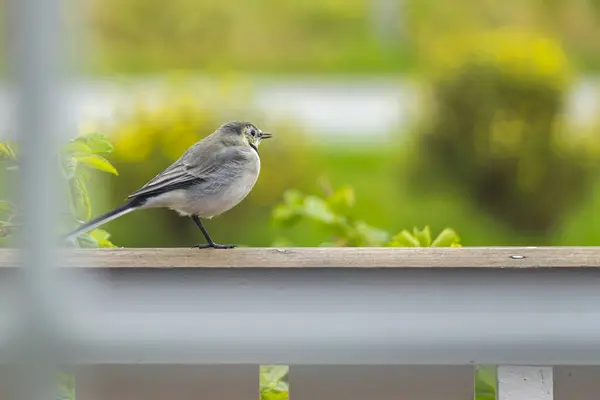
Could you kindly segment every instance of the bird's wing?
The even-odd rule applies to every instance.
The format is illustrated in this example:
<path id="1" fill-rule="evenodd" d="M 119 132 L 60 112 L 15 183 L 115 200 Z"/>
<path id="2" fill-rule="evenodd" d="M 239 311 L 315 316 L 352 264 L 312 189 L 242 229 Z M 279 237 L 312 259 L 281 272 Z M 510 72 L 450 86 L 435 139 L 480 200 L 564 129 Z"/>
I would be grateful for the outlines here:
<path id="1" fill-rule="evenodd" d="M 199 157 L 198 151 L 188 151 L 178 160 L 143 186 L 143 187 L 128 196 L 129 199 L 134 198 L 154 196 L 174 190 L 185 188 L 197 183 L 204 181 L 209 174 L 215 169 L 216 165 L 217 154 L 209 151 L 203 153 L 204 157 Z"/>
<path id="2" fill-rule="evenodd" d="M 235 168 L 235 166 L 243 164 L 248 158 L 249 150 L 243 147 L 234 147 L 223 148 L 217 151 L 204 151 L 200 152 L 197 148 L 192 148 L 187 152 L 177 161 L 155 177 L 137 191 L 128 196 L 128 198 L 151 197 L 174 190 L 186 188 L 191 186 L 211 179 L 211 177 L 218 176 L 231 179 L 236 174 L 240 172 L 241 168 Z"/>

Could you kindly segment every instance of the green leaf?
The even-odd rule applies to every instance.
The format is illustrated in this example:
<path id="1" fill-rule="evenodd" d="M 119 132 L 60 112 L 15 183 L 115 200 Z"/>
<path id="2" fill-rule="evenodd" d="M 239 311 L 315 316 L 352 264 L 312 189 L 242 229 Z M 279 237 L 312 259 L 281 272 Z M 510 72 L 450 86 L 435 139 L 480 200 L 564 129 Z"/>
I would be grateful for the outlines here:
<path id="1" fill-rule="evenodd" d="M 381 246 L 385 242 L 389 240 L 389 236 L 388 232 L 382 230 L 371 226 L 362 221 L 356 221 L 354 228 L 357 233 L 360 237 L 361 241 L 361 245 L 368 246 Z"/>
<path id="2" fill-rule="evenodd" d="M 391 239 L 393 240 L 389 244 L 389 246 L 394 247 L 420 247 L 420 244 L 417 238 L 416 238 L 407 231 L 403 230 Z"/>
<path id="3" fill-rule="evenodd" d="M 12 212 L 14 208 L 12 204 L 10 202 L 6 201 L 0 200 L 0 213 L 8 213 Z"/>
<path id="4" fill-rule="evenodd" d="M 71 210 L 74 215 L 79 219 L 84 220 L 89 220 L 91 217 L 91 207 L 88 190 L 82 178 L 78 178 L 70 181 L 71 195 Z"/>
<path id="5" fill-rule="evenodd" d="M 418 230 L 418 228 L 414 227 L 413 230 L 413 235 L 419 242 L 421 247 L 427 247 L 431 246 L 431 234 L 429 226 L 424 226 L 426 227 L 422 230 Z"/>
<path id="6" fill-rule="evenodd" d="M 114 248 L 116 247 L 113 243 L 109 241 L 110 235 L 107 231 L 100 229 L 96 229 L 91 232 L 90 231 L 90 236 L 97 242 L 99 247 L 102 248 Z"/>
<path id="7" fill-rule="evenodd" d="M 450 228 L 446 228 L 441 232 L 431 245 L 433 247 L 460 247 L 460 239 L 454 230 Z"/>
<path id="8" fill-rule="evenodd" d="M 260 371 L 260 399 L 265 400 L 289 399 L 289 385 L 283 380 L 289 371 L 289 367 L 285 365 L 270 365 L 268 366 L 261 366 Z"/>
<path id="9" fill-rule="evenodd" d="M 304 201 L 304 213 L 309 217 L 315 220 L 328 224 L 334 223 L 338 218 L 329 208 L 326 202 L 322 199 L 318 197 L 314 196 L 307 196 Z"/>
<path id="10" fill-rule="evenodd" d="M 80 247 L 85 248 L 98 248 L 99 246 L 98 242 L 88 233 L 85 233 L 80 235 L 77 239 L 77 241 Z"/>
<path id="11" fill-rule="evenodd" d="M 476 379 L 482 383 L 492 387 L 496 387 L 497 374 L 497 370 L 496 366 L 477 366 L 475 371 Z"/>
<path id="12" fill-rule="evenodd" d="M 283 379 L 287 375 L 289 371 L 289 366 L 285 365 L 272 365 L 268 366 L 262 366 L 260 374 L 260 381 L 261 385 L 267 385 L 277 383 Z"/>
<path id="13" fill-rule="evenodd" d="M 77 161 L 81 164 L 89 167 L 94 169 L 106 172 L 116 175 L 118 175 L 116 168 L 107 160 L 101 156 L 95 154 L 91 154 L 86 156 L 76 157 Z"/>
<path id="14" fill-rule="evenodd" d="M 261 400 L 288 400 L 289 398 L 289 392 L 287 391 L 263 391 L 265 392 L 261 392 L 260 399 Z"/>
<path id="15" fill-rule="evenodd" d="M 101 229 L 96 229 L 89 233 L 95 239 L 99 241 L 100 240 L 107 240 L 110 238 L 110 234 L 106 231 Z"/>
<path id="16" fill-rule="evenodd" d="M 70 142 L 63 148 L 63 152 L 80 155 L 81 156 L 86 155 L 90 155 L 92 152 L 91 148 L 85 143 L 81 141 L 77 140 L 74 140 Z"/>
<path id="17" fill-rule="evenodd" d="M 280 204 L 273 209 L 272 214 L 272 219 L 276 224 L 281 225 L 285 225 L 289 226 L 293 225 L 301 219 L 301 215 L 299 213 L 300 210 L 289 206 L 285 204 Z"/>
<path id="18" fill-rule="evenodd" d="M 93 153 L 111 153 L 115 147 L 111 143 L 106 136 L 100 133 L 91 133 L 83 136 L 86 140 L 87 144 Z"/>
<path id="19" fill-rule="evenodd" d="M 57 400 L 75 400 L 75 389 L 74 376 L 70 374 L 60 373 L 56 375 L 58 375 L 59 392 L 59 396 Z"/>
<path id="20" fill-rule="evenodd" d="M 496 370 L 494 366 L 486 367 L 477 367 L 475 375 L 475 382 L 476 400 L 496 400 Z"/>
<path id="21" fill-rule="evenodd" d="M 0 159 L 3 159 L 16 160 L 16 154 L 9 142 L 0 142 Z"/>
<path id="22" fill-rule="evenodd" d="M 61 166 L 61 170 L 62 174 L 65 179 L 70 180 L 74 177 L 76 172 L 78 163 L 77 159 L 73 157 L 67 156 L 68 157 L 63 157 L 60 164 Z"/>
<path id="23" fill-rule="evenodd" d="M 288 400 L 289 398 L 289 392 L 287 391 L 267 391 L 261 394 L 261 400 Z"/>
<path id="24" fill-rule="evenodd" d="M 98 241 L 98 246 L 101 248 L 116 248 L 118 247 L 111 242 L 112 241 L 106 240 L 100 240 L 102 241 Z"/>
<path id="25" fill-rule="evenodd" d="M 355 202 L 355 197 L 353 188 L 349 186 L 345 186 L 335 191 L 332 195 L 328 196 L 326 200 L 328 204 L 331 209 L 338 213 L 344 214 L 348 212 L 354 206 Z"/>
<path id="26" fill-rule="evenodd" d="M 295 189 L 291 189 L 289 190 L 288 190 L 283 194 L 284 204 L 291 205 L 302 206 L 304 197 L 301 192 Z"/>

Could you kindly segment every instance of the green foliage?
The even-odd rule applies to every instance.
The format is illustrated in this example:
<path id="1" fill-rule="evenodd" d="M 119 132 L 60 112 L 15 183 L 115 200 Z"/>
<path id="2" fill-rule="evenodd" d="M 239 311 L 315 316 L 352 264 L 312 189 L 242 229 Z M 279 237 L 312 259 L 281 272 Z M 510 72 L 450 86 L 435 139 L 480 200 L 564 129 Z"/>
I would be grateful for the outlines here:
<path id="1" fill-rule="evenodd" d="M 415 227 L 411 233 L 406 230 L 404 230 L 394 236 L 389 244 L 390 247 L 460 247 L 460 239 L 454 230 L 450 228 L 444 229 L 436 238 L 432 240 L 431 233 L 428 225 L 424 229 L 420 230 Z"/>
<path id="2" fill-rule="evenodd" d="M 70 219 L 65 225 L 70 229 L 74 228 L 74 222 L 89 220 L 92 215 L 91 203 L 87 184 L 90 178 L 90 171 L 99 171 L 117 175 L 117 171 L 113 165 L 100 154 L 112 153 L 113 147 L 104 135 L 97 133 L 93 133 L 77 137 L 68 142 L 60 151 L 59 166 L 69 192 Z M 18 219 L 21 211 L 16 206 L 6 201 L 0 201 L 0 237 L 4 242 L 11 237 L 19 226 Z M 94 248 L 116 247 L 111 243 L 109 233 L 101 229 L 96 229 L 88 233 L 82 234 L 77 240 L 79 247 Z M 3 162 L 8 170 L 18 170 L 18 153 L 12 143 L 0 142 L 0 162 Z"/>
<path id="3" fill-rule="evenodd" d="M 316 225 L 318 229 L 325 231 L 331 236 L 331 241 L 318 244 L 322 246 L 351 247 L 368 247 L 373 246 L 396 247 L 460 247 L 460 237 L 450 228 L 445 229 L 433 240 L 428 226 L 420 230 L 414 227 L 412 233 L 404 229 L 393 237 L 389 233 L 381 229 L 371 226 L 362 220 L 354 218 L 351 214 L 351 210 L 355 202 L 355 197 L 353 189 L 347 185 L 337 190 L 328 192 L 324 196 L 306 195 L 297 190 L 290 190 L 285 193 L 282 203 L 275 207 L 272 214 L 272 219 L 279 228 L 291 228 L 303 222 Z M 284 242 L 280 238 L 280 244 Z"/>
<path id="4" fill-rule="evenodd" d="M 552 230 L 567 210 L 581 199 L 591 174 L 591 158 L 588 150 L 582 151 L 588 145 L 566 130 L 563 114 L 564 101 L 570 78 L 570 67 L 564 54 L 557 43 L 548 38 L 527 32 L 500 30 L 467 37 L 460 37 L 438 42 L 437 65 L 444 65 L 435 71 L 432 95 L 433 101 L 431 113 L 427 115 L 419 140 L 419 164 L 412 168 L 416 183 L 428 190 L 437 180 L 461 189 L 475 205 L 512 228 L 535 234 L 546 234 Z"/>
<path id="5" fill-rule="evenodd" d="M 476 395 L 475 400 L 496 400 L 497 379 L 496 372 L 496 367 L 492 366 L 478 366 L 475 371 L 475 391 Z"/>
<path id="6" fill-rule="evenodd" d="M 284 365 L 273 365 L 271 366 L 261 366 L 260 371 L 260 400 L 289 400 L 289 386 L 286 380 L 289 371 L 289 367 Z"/>

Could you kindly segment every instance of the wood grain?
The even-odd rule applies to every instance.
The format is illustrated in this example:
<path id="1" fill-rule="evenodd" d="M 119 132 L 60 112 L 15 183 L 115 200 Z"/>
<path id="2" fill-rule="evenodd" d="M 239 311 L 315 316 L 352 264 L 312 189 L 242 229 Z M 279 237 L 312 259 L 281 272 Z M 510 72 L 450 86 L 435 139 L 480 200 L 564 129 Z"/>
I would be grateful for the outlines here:
<path id="1" fill-rule="evenodd" d="M 138 268 L 239 268 L 243 267 L 262 268 L 449 268 L 600 268 L 600 247 L 473 247 L 449 248 L 306 248 L 242 248 L 222 250 L 207 249 L 169 248 L 88 249 L 64 250 L 62 263 L 67 267 Z M 1 249 L 0 254 L 0 267 L 10 267 L 16 265 L 18 254 L 16 250 Z"/>

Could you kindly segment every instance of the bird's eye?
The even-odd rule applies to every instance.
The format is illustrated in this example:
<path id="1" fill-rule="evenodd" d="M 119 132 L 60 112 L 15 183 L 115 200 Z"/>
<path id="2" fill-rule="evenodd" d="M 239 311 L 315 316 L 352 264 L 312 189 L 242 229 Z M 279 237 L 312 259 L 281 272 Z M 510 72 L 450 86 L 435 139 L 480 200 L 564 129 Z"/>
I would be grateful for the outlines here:
<path id="1" fill-rule="evenodd" d="M 250 130 L 249 132 L 251 136 L 256 136 L 256 131 L 254 129 L 250 129 Z"/>

